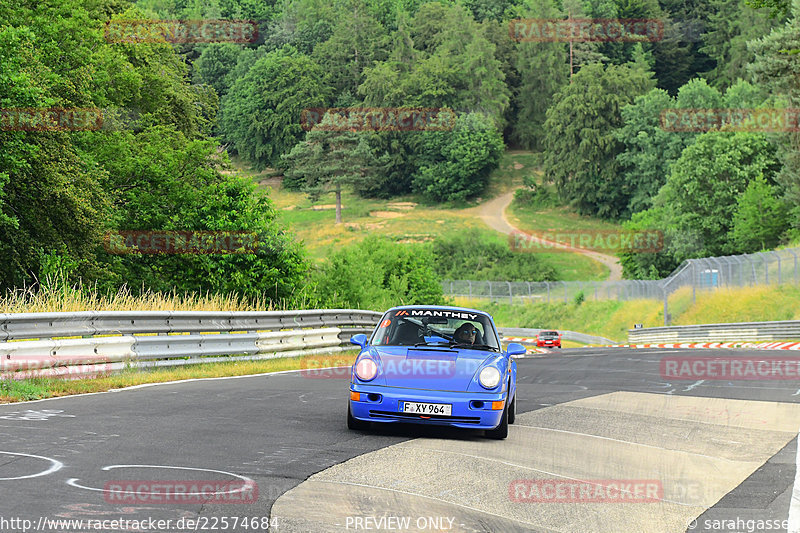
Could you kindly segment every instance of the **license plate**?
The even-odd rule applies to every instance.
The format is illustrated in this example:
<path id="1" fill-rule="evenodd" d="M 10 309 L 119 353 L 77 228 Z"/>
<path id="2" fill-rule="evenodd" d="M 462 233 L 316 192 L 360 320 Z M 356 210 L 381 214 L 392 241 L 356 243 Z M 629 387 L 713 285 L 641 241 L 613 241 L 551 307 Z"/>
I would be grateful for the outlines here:
<path id="1" fill-rule="evenodd" d="M 403 412 L 424 415 L 430 415 L 451 416 L 452 408 L 452 404 L 417 403 L 419 402 L 403 402 Z"/>

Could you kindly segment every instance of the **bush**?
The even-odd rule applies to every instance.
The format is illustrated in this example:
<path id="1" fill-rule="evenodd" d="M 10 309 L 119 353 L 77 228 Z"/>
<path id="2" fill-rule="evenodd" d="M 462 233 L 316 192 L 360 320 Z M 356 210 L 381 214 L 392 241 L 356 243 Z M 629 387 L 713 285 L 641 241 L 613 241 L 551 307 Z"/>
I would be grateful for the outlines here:
<path id="1" fill-rule="evenodd" d="M 541 264 L 534 254 L 516 253 L 512 252 L 507 245 L 475 229 L 438 237 L 433 243 L 434 266 L 436 273 L 444 279 L 458 279 L 504 281 L 536 281 L 555 280 L 555 272 L 552 268 Z"/>
<path id="2" fill-rule="evenodd" d="M 535 176 L 529 175 L 522 178 L 525 186 L 516 190 L 514 196 L 514 202 L 519 205 L 535 207 L 553 207 L 559 204 L 556 195 L 546 185 L 537 183 Z"/>
<path id="3" fill-rule="evenodd" d="M 334 252 L 314 275 L 315 295 L 319 306 L 330 307 L 348 306 L 353 308 L 383 310 L 396 305 L 410 304 L 431 305 L 444 303 L 441 283 L 433 267 L 433 256 L 428 245 L 397 245 L 376 237 L 369 237 L 362 242 Z"/>

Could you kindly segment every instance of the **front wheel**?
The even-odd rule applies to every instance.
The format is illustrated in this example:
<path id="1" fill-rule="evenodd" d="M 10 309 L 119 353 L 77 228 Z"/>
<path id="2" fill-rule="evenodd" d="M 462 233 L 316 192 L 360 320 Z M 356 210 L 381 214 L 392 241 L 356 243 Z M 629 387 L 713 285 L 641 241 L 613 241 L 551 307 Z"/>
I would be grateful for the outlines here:
<path id="1" fill-rule="evenodd" d="M 485 430 L 486 437 L 494 439 L 505 439 L 508 434 L 508 429 L 509 419 L 508 415 L 509 411 L 509 406 L 507 402 L 499 425 L 495 429 L 489 430 Z"/>
<path id="2" fill-rule="evenodd" d="M 369 429 L 370 423 L 365 421 L 359 420 L 353 417 L 351 411 L 349 403 L 348 404 L 347 421 L 347 425 L 348 429 L 353 430 L 364 430 Z"/>

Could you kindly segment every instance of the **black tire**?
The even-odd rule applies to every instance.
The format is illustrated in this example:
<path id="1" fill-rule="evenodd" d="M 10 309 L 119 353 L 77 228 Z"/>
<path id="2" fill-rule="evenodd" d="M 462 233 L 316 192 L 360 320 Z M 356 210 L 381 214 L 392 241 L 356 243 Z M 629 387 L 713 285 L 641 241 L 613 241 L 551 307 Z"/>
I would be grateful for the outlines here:
<path id="1" fill-rule="evenodd" d="M 508 422 L 509 424 L 513 424 L 515 423 L 516 411 L 516 394 L 515 394 L 512 401 L 508 411 Z"/>
<path id="2" fill-rule="evenodd" d="M 489 430 L 485 430 L 485 436 L 492 439 L 499 439 L 497 440 L 505 439 L 508 435 L 508 427 L 509 423 L 508 419 L 509 407 L 508 403 L 506 403 L 501 420 L 499 424 L 495 429 Z"/>
<path id="3" fill-rule="evenodd" d="M 348 430 L 364 430 L 369 429 L 370 423 L 356 419 L 352 415 L 349 403 L 348 401 L 347 424 Z"/>

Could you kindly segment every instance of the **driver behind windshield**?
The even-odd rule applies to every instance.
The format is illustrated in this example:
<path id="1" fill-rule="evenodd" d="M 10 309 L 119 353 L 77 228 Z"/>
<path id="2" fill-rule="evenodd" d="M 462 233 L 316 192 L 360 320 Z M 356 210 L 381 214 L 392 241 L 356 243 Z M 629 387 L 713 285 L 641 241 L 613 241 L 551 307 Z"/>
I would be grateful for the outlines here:
<path id="1" fill-rule="evenodd" d="M 477 330 L 473 324 L 469 323 L 464 323 L 456 329 L 454 333 L 454 337 L 455 341 L 459 343 L 470 344 L 474 344 L 476 339 L 477 334 Z"/>

